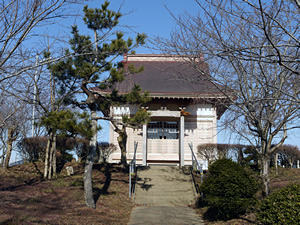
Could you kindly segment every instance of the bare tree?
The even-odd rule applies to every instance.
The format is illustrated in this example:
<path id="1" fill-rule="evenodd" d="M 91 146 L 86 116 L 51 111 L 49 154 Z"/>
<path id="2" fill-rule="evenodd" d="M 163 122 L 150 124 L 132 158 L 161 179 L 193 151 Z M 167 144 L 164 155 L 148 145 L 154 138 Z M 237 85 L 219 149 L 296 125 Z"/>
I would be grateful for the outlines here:
<path id="1" fill-rule="evenodd" d="M 11 97 L 6 97 L 6 104 L 1 106 L 0 118 L 8 118 L 3 121 L 3 125 L 1 128 L 2 155 L 2 164 L 4 169 L 8 169 L 13 149 L 13 144 L 26 132 L 24 132 L 28 127 L 28 107 L 24 102 L 20 102 L 15 99 Z"/>
<path id="2" fill-rule="evenodd" d="M 278 152 L 278 157 L 280 161 L 281 166 L 283 166 L 293 168 L 293 166 L 298 162 L 296 161 L 300 160 L 300 152 L 298 147 L 297 146 L 289 145 L 281 145 L 276 152 Z"/>
<path id="3" fill-rule="evenodd" d="M 74 147 L 73 149 L 78 158 L 78 162 L 80 163 L 86 159 L 88 153 L 89 145 L 89 140 L 87 139 L 77 139 L 76 144 L 75 142 Z"/>
<path id="4" fill-rule="evenodd" d="M 198 154 L 201 157 L 208 161 L 208 165 L 210 165 L 213 161 L 217 159 L 228 158 L 232 158 L 237 159 L 237 160 L 239 164 L 243 164 L 243 158 L 244 160 L 243 151 L 247 146 L 238 144 L 223 144 L 207 143 L 205 144 L 201 144 L 197 146 Z"/>
<path id="5" fill-rule="evenodd" d="M 206 160 L 207 160 L 209 166 L 214 160 L 216 160 L 218 158 L 217 149 L 217 144 L 208 143 L 206 144 L 202 144 L 198 146 L 197 147 L 197 151 L 198 155 Z"/>
<path id="6" fill-rule="evenodd" d="M 248 141 L 251 145 L 256 146 L 256 150 L 259 154 L 262 165 L 263 193 L 266 197 L 270 193 L 269 184 L 269 163 L 271 154 L 285 142 L 288 130 L 299 127 L 294 123 L 299 117 L 299 103 L 299 92 L 300 88 L 299 77 L 299 21 L 299 5 L 297 0 L 293 1 L 275 0 L 267 1 L 241 0 L 237 1 L 225 0 L 204 0 L 200 1 L 195 0 L 199 7 L 198 16 L 186 15 L 175 18 L 177 22 L 177 29 L 171 35 L 170 40 L 157 38 L 161 49 L 168 53 L 190 56 L 191 65 L 198 69 L 199 75 L 214 82 L 220 89 L 227 98 L 228 104 L 223 105 L 229 108 L 225 122 L 232 130 Z M 195 62 L 194 58 L 203 54 L 210 66 L 210 74 L 205 73 Z M 232 92 L 229 96 L 228 92 L 229 88 Z M 224 87 L 229 87 L 224 92 Z"/>
<path id="7" fill-rule="evenodd" d="M 48 50 L 49 46 L 45 45 L 41 47 L 37 45 L 44 37 L 45 28 L 55 24 L 57 26 L 64 19 L 74 15 L 73 11 L 70 6 L 73 4 L 83 2 L 80 0 L 8 0 L 0 0 L 0 86 L 1 92 L 17 97 L 18 101 L 23 101 L 29 104 L 35 104 L 36 101 L 32 99 L 33 93 L 33 86 L 37 87 L 38 80 L 33 77 L 42 69 L 42 66 L 61 59 L 61 54 L 56 58 L 49 58 L 43 61 L 36 60 L 36 55 Z M 14 114 L 12 110 L 10 115 L 8 114 L 0 120 L 0 126 L 4 126 Z M 8 103 L 0 100 L 0 107 Z M 43 105 L 42 108 L 44 112 L 48 108 Z M 47 31 L 47 36 L 49 39 L 49 34 Z M 8 133 L 14 135 L 11 131 Z M 54 158 L 56 154 L 52 154 Z M 53 139 L 57 138 L 54 135 Z"/>
<path id="8" fill-rule="evenodd" d="M 105 142 L 101 142 L 97 144 L 98 159 L 98 163 L 105 162 L 107 162 L 108 159 L 111 154 L 117 150 L 116 146 L 113 144 L 112 144 Z"/>
<path id="9" fill-rule="evenodd" d="M 21 104 L 27 104 L 27 108 L 31 109 L 30 110 L 30 114 L 34 110 L 32 117 L 33 117 L 31 122 L 32 128 L 31 136 L 36 136 L 37 134 L 36 130 L 40 127 L 40 117 L 44 116 L 48 116 L 65 108 L 61 99 L 65 96 L 64 95 L 57 98 L 55 98 L 55 87 L 52 74 L 48 71 L 46 66 L 41 65 L 33 71 L 31 70 L 21 76 L 12 77 L 4 81 L 0 84 L 3 88 L 8 85 L 11 88 L 6 88 L 5 93 L 11 96 L 14 96 L 14 99 Z M 48 135 L 48 141 L 45 155 L 44 178 L 50 179 L 56 176 L 56 131 L 53 127 L 49 126 L 44 126 L 44 132 L 40 133 L 42 135 Z M 50 57 L 46 54 L 47 56 L 39 61 L 44 62 Z M 25 136 L 29 135 L 29 131 L 23 135 Z"/>
<path id="10" fill-rule="evenodd" d="M 38 1 L 34 0 L 0 0 L 0 59 L 0 83 L 3 81 L 19 75 L 26 71 L 36 67 L 34 58 L 32 56 L 33 51 L 36 51 L 36 41 L 34 38 L 41 35 L 41 27 L 50 25 L 54 23 L 56 19 L 60 19 L 69 15 L 68 5 L 81 1 L 79 0 L 42 0 Z M 32 46 L 34 41 L 35 41 L 34 47 Z"/>
<path id="11" fill-rule="evenodd" d="M 38 161 L 43 161 L 45 157 L 45 151 L 47 143 L 47 137 L 33 137 L 29 138 L 25 137 L 18 142 L 18 148 L 17 150 L 18 152 L 22 157 L 24 161 L 32 163 Z"/>

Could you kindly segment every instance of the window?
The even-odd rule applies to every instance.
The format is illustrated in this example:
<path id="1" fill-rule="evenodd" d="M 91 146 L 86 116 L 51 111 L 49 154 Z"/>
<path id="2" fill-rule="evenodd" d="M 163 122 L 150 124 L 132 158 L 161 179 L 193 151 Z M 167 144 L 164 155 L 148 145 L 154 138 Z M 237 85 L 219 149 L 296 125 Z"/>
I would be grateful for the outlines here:
<path id="1" fill-rule="evenodd" d="M 166 122 L 160 121 L 152 121 L 148 123 L 148 132 L 147 130 L 148 135 L 148 139 L 178 139 L 178 122 L 174 121 L 164 121 Z"/>

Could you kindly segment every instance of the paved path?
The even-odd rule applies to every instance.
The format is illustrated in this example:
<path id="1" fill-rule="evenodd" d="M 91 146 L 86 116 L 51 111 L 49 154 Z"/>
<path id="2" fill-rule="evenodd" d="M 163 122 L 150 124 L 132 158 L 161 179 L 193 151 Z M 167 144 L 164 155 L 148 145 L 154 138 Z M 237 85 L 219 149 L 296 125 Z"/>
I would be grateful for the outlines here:
<path id="1" fill-rule="evenodd" d="M 182 168 L 175 166 L 151 166 L 149 167 L 140 167 L 137 172 L 138 176 L 136 186 L 136 192 L 134 198 L 134 202 L 138 205 L 165 206 L 186 206 L 194 204 L 196 200 L 196 194 L 193 185 L 191 174 L 189 168 Z"/>
<path id="2" fill-rule="evenodd" d="M 132 212 L 130 221 L 128 225 L 205 225 L 201 219 L 192 208 L 183 206 L 143 206 L 141 207 L 135 207 Z"/>
<path id="3" fill-rule="evenodd" d="M 129 225 L 202 225 L 204 224 L 200 217 L 196 213 L 194 209 L 187 206 L 195 203 L 196 197 L 192 182 L 191 176 L 189 170 L 186 168 L 182 168 L 171 166 L 153 166 L 149 167 L 141 168 L 138 171 L 138 175 L 135 198 L 135 203 L 141 206 L 136 206 L 132 211 Z"/>

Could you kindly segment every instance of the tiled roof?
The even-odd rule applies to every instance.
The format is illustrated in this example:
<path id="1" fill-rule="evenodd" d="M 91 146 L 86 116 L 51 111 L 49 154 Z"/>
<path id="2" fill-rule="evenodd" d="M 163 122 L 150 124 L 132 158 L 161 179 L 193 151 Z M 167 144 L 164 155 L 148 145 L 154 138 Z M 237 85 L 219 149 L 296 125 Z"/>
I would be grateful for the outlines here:
<path id="1" fill-rule="evenodd" d="M 209 71 L 207 63 L 203 61 L 203 58 L 197 61 L 197 69 L 188 62 L 182 58 L 170 55 L 125 55 L 123 60 L 124 68 L 127 69 L 129 64 L 133 65 L 138 69 L 141 65 L 144 68 L 142 72 L 134 74 L 128 74 L 123 82 L 117 84 L 118 93 L 129 93 L 135 84 L 139 84 L 143 91 L 148 90 L 151 97 L 173 97 L 202 98 L 221 97 L 222 94 L 219 88 L 206 78 L 209 76 Z"/>

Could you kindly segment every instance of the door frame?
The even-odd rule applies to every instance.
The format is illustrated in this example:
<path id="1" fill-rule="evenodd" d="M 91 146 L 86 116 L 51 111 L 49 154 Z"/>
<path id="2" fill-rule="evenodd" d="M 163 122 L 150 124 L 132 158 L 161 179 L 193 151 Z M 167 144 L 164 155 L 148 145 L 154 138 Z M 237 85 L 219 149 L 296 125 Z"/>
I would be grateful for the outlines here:
<path id="1" fill-rule="evenodd" d="M 147 152 L 146 150 L 147 158 L 147 163 L 174 163 L 178 164 L 180 159 L 180 133 L 179 135 L 180 129 L 180 121 L 178 117 L 165 117 L 161 118 L 155 118 L 150 122 L 148 123 L 146 131 L 147 139 Z M 162 153 L 150 153 L 149 145 L 149 140 L 158 141 L 162 141 Z M 168 153 L 166 146 L 168 141 L 172 142 L 173 139 L 176 144 L 176 153 Z M 153 129 L 154 132 L 149 132 L 150 129 Z M 151 135 L 151 138 L 148 136 Z"/>

